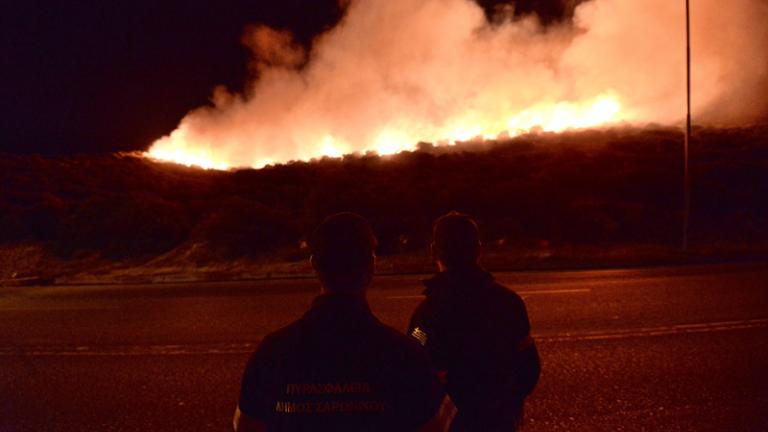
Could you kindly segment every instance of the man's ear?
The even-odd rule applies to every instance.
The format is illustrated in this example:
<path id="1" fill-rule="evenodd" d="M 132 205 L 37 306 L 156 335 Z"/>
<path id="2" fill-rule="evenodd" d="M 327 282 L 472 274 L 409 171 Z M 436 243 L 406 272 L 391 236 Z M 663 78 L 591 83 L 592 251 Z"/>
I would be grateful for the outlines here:
<path id="1" fill-rule="evenodd" d="M 430 250 L 432 258 L 434 262 L 437 266 L 439 270 L 439 271 L 443 271 L 445 267 L 442 261 L 442 259 L 440 251 L 436 244 L 434 242 L 430 243 Z"/>
<path id="2" fill-rule="evenodd" d="M 317 265 L 315 260 L 314 255 L 310 255 L 309 260 L 311 266 L 313 270 L 313 271 L 317 272 Z"/>
<path id="3" fill-rule="evenodd" d="M 378 261 L 377 255 L 376 255 L 374 251 L 371 255 L 372 255 L 371 264 L 372 272 L 375 273 Z"/>

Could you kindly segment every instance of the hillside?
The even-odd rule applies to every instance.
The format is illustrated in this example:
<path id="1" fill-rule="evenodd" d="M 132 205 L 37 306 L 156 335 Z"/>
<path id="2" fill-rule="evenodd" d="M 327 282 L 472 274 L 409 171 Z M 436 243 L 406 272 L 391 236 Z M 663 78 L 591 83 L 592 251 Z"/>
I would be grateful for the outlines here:
<path id="1" fill-rule="evenodd" d="M 482 229 L 490 266 L 496 268 L 646 263 L 685 259 L 720 259 L 768 256 L 768 125 L 738 129 L 697 129 L 691 143 L 692 211 L 690 234 L 691 250 L 686 258 L 678 254 L 682 216 L 682 133 L 666 128 L 594 130 L 561 134 L 532 134 L 512 139 L 443 147 L 420 143 L 419 150 L 388 157 L 369 154 L 234 171 L 206 171 L 120 154 L 64 158 L 0 155 L 0 279 L 40 278 L 62 282 L 78 280 L 134 280 L 207 277 L 230 278 L 306 272 L 304 238 L 324 216 L 344 209 L 358 212 L 371 220 L 379 237 L 382 271 L 421 271 L 429 268 L 427 250 L 432 220 L 453 208 L 476 216 Z"/>

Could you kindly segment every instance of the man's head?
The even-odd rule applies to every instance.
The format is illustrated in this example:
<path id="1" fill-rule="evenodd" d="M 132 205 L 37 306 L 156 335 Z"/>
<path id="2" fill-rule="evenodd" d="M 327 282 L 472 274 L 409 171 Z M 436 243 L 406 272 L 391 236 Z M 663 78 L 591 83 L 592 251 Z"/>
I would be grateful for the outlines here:
<path id="1" fill-rule="evenodd" d="M 453 211 L 438 218 L 433 225 L 433 237 L 432 250 L 435 259 L 447 269 L 459 269 L 477 266 L 480 250 L 479 230 L 474 220 L 468 215 Z"/>
<path id="2" fill-rule="evenodd" d="M 352 213 L 339 213 L 328 217 L 320 224 L 311 236 L 309 244 L 312 253 L 311 262 L 325 290 L 331 292 L 349 292 L 356 293 L 363 292 L 370 282 L 373 276 L 375 261 L 375 250 L 377 243 L 375 236 L 368 222 L 359 215 Z"/>

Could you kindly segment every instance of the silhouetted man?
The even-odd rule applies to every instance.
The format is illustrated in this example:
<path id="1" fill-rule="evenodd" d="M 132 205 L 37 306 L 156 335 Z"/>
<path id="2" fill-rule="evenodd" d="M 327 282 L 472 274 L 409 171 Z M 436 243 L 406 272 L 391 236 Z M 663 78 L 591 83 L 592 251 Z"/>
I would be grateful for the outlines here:
<path id="1" fill-rule="evenodd" d="M 367 222 L 360 216 L 348 212 L 328 217 L 317 229 L 310 240 L 312 255 L 310 261 L 322 285 L 322 294 L 315 299 L 310 309 L 301 319 L 265 337 L 248 362 L 242 382 L 238 409 L 235 414 L 234 425 L 236 431 L 390 431 L 427 430 L 439 426 L 435 416 L 444 394 L 426 353 L 414 340 L 381 323 L 372 315 L 366 300 L 366 291 L 374 272 L 376 240 Z"/>
<path id="2" fill-rule="evenodd" d="M 451 431 L 513 431 L 518 429 L 522 420 L 524 398 L 531 393 L 537 382 L 540 370 L 538 353 L 530 334 L 530 326 L 524 302 L 516 293 L 495 281 L 491 274 L 482 269 L 479 263 L 480 249 L 479 232 L 476 224 L 469 216 L 453 212 L 439 218 L 434 224 L 432 250 L 440 272 L 426 282 L 425 300 L 419 305 L 412 318 L 409 333 L 428 350 L 437 369 L 445 374 L 446 388 L 458 411 L 451 425 Z"/>

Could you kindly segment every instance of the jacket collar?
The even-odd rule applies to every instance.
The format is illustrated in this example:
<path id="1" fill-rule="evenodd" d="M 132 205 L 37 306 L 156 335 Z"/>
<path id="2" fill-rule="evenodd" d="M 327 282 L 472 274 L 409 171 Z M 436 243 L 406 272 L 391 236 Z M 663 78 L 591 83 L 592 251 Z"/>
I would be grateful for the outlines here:
<path id="1" fill-rule="evenodd" d="M 338 293 L 325 293 L 318 296 L 314 299 L 310 308 L 306 316 L 346 315 L 344 316 L 355 315 L 372 315 L 366 297 L 352 294 Z"/>

